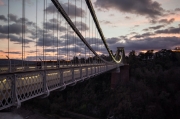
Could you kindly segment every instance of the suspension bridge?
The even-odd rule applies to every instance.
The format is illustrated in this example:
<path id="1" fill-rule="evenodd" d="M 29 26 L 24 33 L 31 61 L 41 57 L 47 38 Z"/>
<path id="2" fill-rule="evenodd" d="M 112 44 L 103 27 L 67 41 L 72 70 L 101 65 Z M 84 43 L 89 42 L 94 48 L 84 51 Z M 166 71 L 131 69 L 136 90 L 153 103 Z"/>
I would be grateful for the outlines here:
<path id="1" fill-rule="evenodd" d="M 93 6 L 90 0 L 67 0 L 63 2 L 59 0 L 35 0 L 31 4 L 24 0 L 19 1 L 15 3 L 11 0 L 7 0 L 2 12 L 0 16 L 0 38 L 3 39 L 3 45 L 0 45 L 0 57 L 1 55 L 0 64 L 0 110 L 13 106 L 19 107 L 21 103 L 28 100 L 39 96 L 43 96 L 45 97 L 49 95 L 51 91 L 58 90 L 64 90 L 68 85 L 72 86 L 87 79 L 115 69 L 118 71 L 120 67 L 126 64 L 124 60 L 125 56 L 123 47 L 118 47 L 114 52 L 109 48 L 99 23 Z"/>

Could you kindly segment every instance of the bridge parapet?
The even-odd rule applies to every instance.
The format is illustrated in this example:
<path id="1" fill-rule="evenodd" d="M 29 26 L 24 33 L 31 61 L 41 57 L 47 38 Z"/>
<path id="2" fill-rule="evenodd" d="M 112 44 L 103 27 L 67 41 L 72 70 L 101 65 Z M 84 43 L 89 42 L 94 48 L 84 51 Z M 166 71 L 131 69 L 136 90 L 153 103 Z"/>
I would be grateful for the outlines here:
<path id="1" fill-rule="evenodd" d="M 67 86 L 69 85 L 76 84 L 75 82 L 82 81 L 89 78 L 111 70 L 117 67 L 117 64 L 103 64 L 101 65 L 96 65 L 76 67 L 66 68 L 53 69 L 45 70 L 33 71 L 19 72 L 9 73 L 1 75 L 0 76 L 0 110 L 13 106 L 20 106 L 22 102 L 40 96 L 47 95 L 52 91 L 59 89 L 63 89 Z"/>

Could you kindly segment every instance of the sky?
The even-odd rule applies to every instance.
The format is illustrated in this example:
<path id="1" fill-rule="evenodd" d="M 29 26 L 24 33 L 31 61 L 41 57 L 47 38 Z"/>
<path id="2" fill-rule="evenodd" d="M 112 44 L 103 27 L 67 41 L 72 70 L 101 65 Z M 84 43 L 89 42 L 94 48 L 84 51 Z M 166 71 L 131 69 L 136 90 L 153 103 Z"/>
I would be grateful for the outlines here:
<path id="1" fill-rule="evenodd" d="M 178 0 L 114 0 L 91 0 L 102 30 L 106 39 L 109 48 L 115 52 L 117 47 L 124 47 L 127 56 L 130 51 L 134 50 L 138 53 L 139 52 L 153 49 L 153 50 L 157 51 L 161 49 L 173 49 L 176 47 L 180 46 L 180 4 Z M 44 32 L 45 50 L 45 54 L 47 55 L 47 59 L 53 60 L 57 58 L 59 59 L 71 57 L 74 55 L 85 56 L 86 47 L 84 45 L 67 24 L 63 17 L 59 14 L 50 0 L 47 0 L 47 5 L 44 10 L 43 4 L 44 6 L 43 0 L 38 0 L 37 21 L 36 20 L 36 0 L 25 0 L 25 35 L 23 36 L 24 40 L 24 51 L 22 54 L 22 0 L 10 0 L 10 7 L 8 16 L 8 0 L 0 0 L 0 58 L 5 58 L 9 51 L 9 56 L 11 59 L 20 59 L 23 57 L 27 60 L 34 60 L 37 58 L 42 58 L 43 52 L 43 34 Z M 59 0 L 64 9 L 81 33 L 96 51 L 100 54 L 107 54 L 107 53 L 98 34 L 94 24 L 84 0 Z M 8 28 L 8 18 L 9 20 L 9 50 L 8 49 L 8 36 L 7 32 Z M 46 10 L 46 15 L 45 24 L 43 21 L 43 14 Z M 67 42 L 70 45 L 65 46 Z"/>

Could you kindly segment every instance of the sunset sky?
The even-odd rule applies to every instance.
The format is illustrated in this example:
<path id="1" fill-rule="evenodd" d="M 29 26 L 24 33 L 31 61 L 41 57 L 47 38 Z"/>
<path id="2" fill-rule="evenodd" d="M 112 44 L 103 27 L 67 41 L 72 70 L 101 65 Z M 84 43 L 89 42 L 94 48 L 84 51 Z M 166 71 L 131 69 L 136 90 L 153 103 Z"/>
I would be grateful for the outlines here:
<path id="1" fill-rule="evenodd" d="M 91 0 L 93 4 L 96 14 L 105 37 L 109 47 L 115 52 L 116 47 L 125 47 L 126 56 L 131 50 L 135 50 L 137 52 L 153 49 L 156 51 L 164 48 L 169 49 L 173 49 L 178 46 L 180 46 L 180 4 L 179 0 L 160 0 L 156 1 L 152 0 Z M 59 18 L 53 5 L 50 0 L 47 0 L 47 7 L 44 9 L 47 13 L 47 21 L 46 40 L 46 46 L 45 53 L 49 58 L 47 59 L 53 59 L 57 56 L 57 51 L 59 52 L 58 57 L 62 58 L 66 56 L 66 52 L 65 41 L 67 30 L 65 29 L 69 29 L 69 34 L 68 38 L 71 40 L 69 47 L 70 54 L 74 54 L 75 47 L 73 39 L 75 36 L 73 31 L 68 28 L 64 19 L 59 14 Z M 43 37 L 42 39 L 43 25 L 43 7 L 44 3 L 43 0 L 38 0 L 38 4 L 37 31 L 38 35 L 36 40 L 36 0 L 26 0 L 25 5 L 25 18 L 26 28 L 25 41 L 26 45 L 25 52 L 25 58 L 28 60 L 34 60 L 36 56 L 36 43 L 37 45 L 37 53 L 38 57 L 42 57 L 42 45 Z M 105 49 L 98 44 L 98 48 L 97 45 L 93 45 L 91 38 L 92 37 L 88 38 L 89 30 L 96 39 L 100 41 L 96 31 L 91 32 L 95 27 L 95 25 L 88 22 L 89 18 L 89 13 L 84 0 L 77 0 L 76 1 L 76 8 L 75 5 L 75 0 L 69 0 L 69 13 L 68 10 L 68 0 L 60 0 L 61 4 L 74 23 L 76 18 L 76 27 L 80 30 L 82 34 L 92 45 L 96 50 L 100 49 L 99 54 L 106 54 Z M 22 35 L 22 0 L 10 0 L 9 24 L 10 32 L 9 36 L 10 38 L 10 44 L 9 42 L 10 49 L 9 53 L 11 58 L 17 58 L 21 59 L 22 55 L 22 47 L 21 43 Z M 8 50 L 7 28 L 8 22 L 8 0 L 0 0 L 0 58 L 4 58 L 7 54 Z M 83 44 L 79 42 L 76 47 L 76 52 L 83 54 L 85 50 Z M 57 47 L 56 40 L 58 36 L 58 45 Z M 76 17 L 75 16 L 75 8 L 76 10 Z M 82 29 L 81 26 L 81 19 L 82 21 Z M 82 8 L 81 5 L 81 1 L 82 1 Z M 57 31 L 57 26 L 59 30 Z M 92 20 L 92 16 L 90 19 Z"/>
<path id="2" fill-rule="evenodd" d="M 160 0 L 156 1 L 148 0 L 96 0 L 98 1 L 93 1 L 97 15 L 98 16 L 104 16 L 99 18 L 100 22 L 104 33 L 108 39 L 114 40 L 115 44 L 110 47 L 124 46 L 127 52 L 131 50 L 135 50 L 138 51 L 151 49 L 158 50 L 163 48 L 172 49 L 177 46 L 180 46 L 180 4 L 179 0 Z"/>

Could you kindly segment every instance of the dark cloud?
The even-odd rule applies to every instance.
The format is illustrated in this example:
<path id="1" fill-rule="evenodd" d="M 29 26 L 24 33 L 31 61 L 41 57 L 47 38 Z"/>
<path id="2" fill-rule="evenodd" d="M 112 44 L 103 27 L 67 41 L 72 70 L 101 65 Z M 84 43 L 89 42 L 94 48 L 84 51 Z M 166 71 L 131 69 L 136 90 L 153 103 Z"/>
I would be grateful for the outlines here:
<path id="1" fill-rule="evenodd" d="M 155 49 L 162 49 L 166 48 L 169 49 L 179 44 L 180 46 L 180 38 L 176 37 L 157 37 L 155 38 L 146 38 L 142 40 L 127 41 L 125 48 L 129 49 L 140 50 Z"/>
<path id="2" fill-rule="evenodd" d="M 31 50 L 26 52 L 28 53 L 32 53 L 32 54 L 36 53 L 36 49 L 35 51 Z M 37 51 L 38 53 L 38 50 Z"/>
<path id="3" fill-rule="evenodd" d="M 36 23 L 30 21 L 26 18 L 19 18 L 15 15 L 13 14 L 9 14 L 8 16 L 10 21 L 9 28 L 9 33 L 12 34 L 21 34 L 22 32 L 22 20 L 26 21 L 25 22 L 25 31 L 26 33 L 30 33 L 33 34 L 34 30 L 36 27 Z M 5 25 L 0 25 L 0 33 L 2 33 L 7 34 L 8 32 L 8 26 L 7 24 Z M 2 15 L 2 19 L 6 20 L 8 18 L 6 18 L 3 16 Z M 39 27 L 36 28 L 40 29 Z"/>
<path id="4" fill-rule="evenodd" d="M 57 30 L 57 24 L 52 22 L 48 22 L 44 23 L 44 28 L 48 29 L 49 30 Z M 64 26 L 58 25 L 58 30 L 62 32 L 67 30 Z"/>
<path id="5" fill-rule="evenodd" d="M 169 19 L 170 20 L 166 19 L 162 19 L 157 22 L 165 24 L 170 24 L 174 22 L 175 19 L 173 18 Z"/>
<path id="6" fill-rule="evenodd" d="M 140 35 L 139 34 L 132 37 L 133 38 L 141 38 L 148 37 L 155 34 L 152 34 L 154 33 L 148 32 Z"/>
<path id="7" fill-rule="evenodd" d="M 61 40 L 61 44 L 65 45 L 63 46 L 67 45 L 67 43 L 70 45 L 74 45 L 74 44 L 78 46 L 80 46 L 84 45 L 84 44 L 79 37 L 75 36 L 76 35 L 68 34 L 69 35 L 66 34 L 64 35 L 63 35 L 59 38 L 63 39 Z M 88 43 L 89 40 L 90 39 L 86 39 Z M 68 38 L 68 42 L 67 40 Z"/>
<path id="8" fill-rule="evenodd" d="M 107 24 L 113 24 L 111 22 L 106 20 L 103 20 L 99 22 L 102 22 L 100 23 Z"/>
<path id="9" fill-rule="evenodd" d="M 45 49 L 45 52 L 57 52 L 57 49 L 53 48 L 55 49 Z"/>
<path id="10" fill-rule="evenodd" d="M 174 10 L 166 10 L 164 16 L 166 16 L 175 15 L 176 13 L 175 14 Z"/>
<path id="11" fill-rule="evenodd" d="M 13 23 L 15 24 L 10 24 L 9 27 L 9 33 L 17 34 L 21 34 L 22 32 L 22 25 L 21 24 L 17 24 Z M 7 34 L 8 32 L 8 25 L 0 25 L 0 33 L 3 33 Z"/>
<path id="12" fill-rule="evenodd" d="M 159 26 L 149 27 L 149 29 L 156 30 L 166 26 L 162 25 L 157 25 Z"/>
<path id="13" fill-rule="evenodd" d="M 50 47 L 51 46 L 55 45 L 53 41 L 53 36 L 50 35 L 46 36 L 43 40 L 43 37 L 39 38 L 37 42 L 37 46 L 44 46 L 42 45 Z M 57 39 L 56 36 L 55 39 Z"/>
<path id="14" fill-rule="evenodd" d="M 159 34 L 180 34 L 180 28 L 170 27 L 171 28 L 160 30 L 158 30 L 154 33 Z"/>
<path id="15" fill-rule="evenodd" d="M 141 31 L 150 31 L 148 30 L 150 29 L 146 28 Z"/>
<path id="16" fill-rule="evenodd" d="M 65 3 L 61 3 L 62 6 L 68 15 L 74 18 L 75 16 L 78 17 L 82 17 L 80 16 L 85 17 L 85 11 L 83 9 L 79 8 L 76 6 L 72 4 L 69 4 L 69 15 L 68 12 L 68 4 Z M 51 13 L 52 14 L 56 11 L 57 11 L 56 7 L 52 4 L 48 4 L 50 5 L 45 9 L 47 12 L 47 13 Z M 76 10 L 76 14 L 75 12 Z"/>
<path id="17" fill-rule="evenodd" d="M 14 42 L 16 44 L 21 44 L 22 42 L 22 38 L 20 37 L 18 37 L 15 35 L 10 34 L 9 37 L 10 41 Z M 9 38 L 8 37 L 7 34 L 0 34 L 0 40 L 5 39 Z M 27 44 L 31 42 L 33 42 L 33 41 L 28 39 L 24 39 L 24 42 Z"/>
<path id="18" fill-rule="evenodd" d="M 139 27 L 139 25 L 135 25 L 134 27 Z"/>
<path id="19" fill-rule="evenodd" d="M 176 8 L 175 11 L 180 11 L 180 8 Z"/>
<path id="20" fill-rule="evenodd" d="M 22 38 L 20 37 L 18 37 L 14 35 L 10 35 L 10 41 L 15 42 L 15 44 L 22 44 Z M 33 42 L 33 41 L 28 39 L 24 39 L 24 43 L 27 44 L 31 42 Z"/>
<path id="21" fill-rule="evenodd" d="M 130 35 L 135 34 L 139 34 L 136 32 L 131 32 Z M 120 37 L 122 37 L 121 35 Z M 125 35 L 124 37 L 126 37 Z"/>
<path id="22" fill-rule="evenodd" d="M 43 46 L 44 43 L 44 46 L 49 47 L 53 47 L 51 46 L 57 47 L 57 37 L 52 35 L 53 34 L 45 34 L 44 36 L 44 40 L 43 37 L 40 37 L 37 42 L 37 46 Z M 67 38 L 69 39 L 68 42 L 69 46 L 70 45 L 74 44 L 74 39 L 75 39 L 73 35 L 69 34 L 68 37 L 67 36 L 66 34 L 61 36 L 58 38 L 58 45 L 61 46 L 65 46 L 67 42 Z M 53 40 L 54 38 L 54 42 Z"/>
<path id="23" fill-rule="evenodd" d="M 27 25 L 30 27 L 36 27 L 36 23 L 29 21 L 27 21 L 26 24 Z"/>
<path id="24" fill-rule="evenodd" d="M 61 23 L 60 20 L 59 20 L 55 18 L 51 18 L 53 19 L 49 19 L 49 22 L 54 23 L 58 23 L 56 22 Z"/>
<path id="25" fill-rule="evenodd" d="M 15 51 L 13 52 L 5 52 L 3 53 L 15 54 L 21 54 L 21 52 Z"/>
<path id="26" fill-rule="evenodd" d="M 155 19 L 151 19 L 149 22 L 152 24 L 156 24 L 158 21 Z"/>
<path id="27" fill-rule="evenodd" d="M 133 50 L 139 51 L 144 50 L 152 49 L 156 50 L 165 49 L 170 49 L 175 47 L 176 46 L 180 45 L 180 38 L 178 37 L 153 37 L 155 38 L 146 37 L 148 38 L 144 38 L 140 40 L 130 40 L 130 39 L 128 40 L 124 43 L 118 42 L 115 44 L 109 44 L 110 49 L 115 50 L 117 49 L 115 48 L 122 46 L 120 47 L 124 47 L 126 52 L 129 52 Z M 121 40 L 120 38 L 119 40 Z"/>
<path id="28" fill-rule="evenodd" d="M 10 14 L 8 15 L 10 22 L 15 22 L 17 24 L 22 24 L 22 21 L 25 21 L 25 25 L 30 26 L 36 27 L 36 23 L 30 21 L 26 18 L 17 18 L 19 17 L 13 14 Z"/>
<path id="29" fill-rule="evenodd" d="M 9 17 L 10 24 L 9 27 L 11 27 L 13 28 L 10 28 L 10 32 L 11 30 L 13 34 L 14 33 L 18 34 L 20 30 L 21 30 L 23 29 L 19 27 L 22 27 L 22 21 L 26 22 L 25 23 L 25 29 L 26 27 L 25 31 L 28 32 L 33 32 L 27 29 L 30 28 L 36 28 L 36 23 L 30 21 L 26 18 L 17 18 L 19 17 L 13 14 L 9 14 L 7 19 L 4 15 L 0 15 L 0 20 L 2 20 L 7 21 Z M 4 28 L 5 31 L 8 27 L 8 26 L 4 26 L 5 30 Z M 15 33 L 14 30 L 17 29 L 17 30 Z"/>
<path id="30" fill-rule="evenodd" d="M 125 19 L 132 19 L 130 17 L 126 16 Z"/>
<path id="31" fill-rule="evenodd" d="M 9 18 L 10 22 L 15 22 L 17 24 L 22 24 L 22 21 L 24 21 L 26 26 L 32 27 L 30 26 L 35 27 L 36 27 L 36 23 L 30 21 L 26 18 L 19 18 L 15 15 L 13 14 L 9 14 Z"/>
<path id="32" fill-rule="evenodd" d="M 120 41 L 120 39 L 115 37 L 111 38 L 109 38 L 106 40 L 108 44 L 114 44 Z"/>
<path id="33" fill-rule="evenodd" d="M 156 19 L 152 19 L 151 18 L 150 23 L 154 24 L 158 23 L 165 24 L 170 24 L 174 22 L 176 20 L 173 18 L 169 19 L 170 20 L 166 19 L 162 19 L 158 20 Z"/>
<path id="34" fill-rule="evenodd" d="M 83 51 L 85 49 L 83 47 L 77 46 L 75 47 L 74 45 L 73 47 L 69 47 L 68 50 L 69 52 L 74 53 L 74 52 L 79 53 Z M 66 47 L 62 47 L 58 49 L 60 50 L 57 52 L 64 54 L 66 54 L 67 50 L 67 48 Z"/>
<path id="35" fill-rule="evenodd" d="M 36 60 L 36 56 L 27 56 L 26 59 L 27 60 L 31 61 Z M 46 56 L 45 59 L 48 60 L 53 60 L 57 58 L 56 56 Z M 65 58 L 64 55 L 59 55 L 59 59 L 64 59 Z M 39 61 L 39 58 L 43 60 L 43 55 L 40 56 L 39 54 L 37 57 Z M 50 55 L 49 53 L 48 55 Z"/>
<path id="36" fill-rule="evenodd" d="M 155 17 L 163 15 L 164 10 L 163 9 L 159 3 L 155 1 L 149 0 L 96 0 L 95 5 L 97 7 L 99 7 L 105 9 L 111 9 L 109 8 L 120 10 L 118 11 L 133 13 L 141 15 L 144 15 L 151 18 L 157 18 Z"/>
<path id="37" fill-rule="evenodd" d="M 89 30 L 89 27 L 83 22 L 76 22 L 76 25 L 77 29 L 81 30 L 81 24 L 82 26 L 82 31 Z"/>
<path id="38" fill-rule="evenodd" d="M 17 16 L 13 14 L 9 14 L 8 16 L 10 21 L 13 22 L 17 22 L 18 17 Z"/>
<path id="39" fill-rule="evenodd" d="M 7 19 L 4 15 L 0 15 L 0 20 L 5 21 L 7 21 Z"/>

